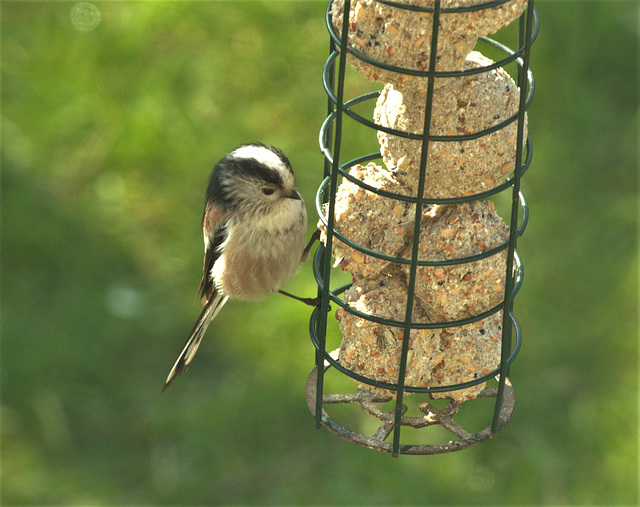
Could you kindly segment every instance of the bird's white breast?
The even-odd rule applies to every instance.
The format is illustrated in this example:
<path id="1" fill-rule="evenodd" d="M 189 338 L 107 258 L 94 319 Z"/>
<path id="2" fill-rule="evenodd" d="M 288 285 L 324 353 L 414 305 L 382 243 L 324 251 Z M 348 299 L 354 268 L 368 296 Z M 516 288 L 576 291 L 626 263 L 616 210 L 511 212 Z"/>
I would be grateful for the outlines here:
<path id="1" fill-rule="evenodd" d="M 243 300 L 253 300 L 262 298 L 270 292 L 278 291 L 295 273 L 300 265 L 306 238 L 306 226 L 307 222 L 306 211 L 302 200 L 287 199 L 284 204 L 272 213 L 257 218 L 234 221 L 230 221 L 227 240 L 222 246 L 222 254 L 214 265 L 211 273 L 218 289 L 228 296 Z"/>

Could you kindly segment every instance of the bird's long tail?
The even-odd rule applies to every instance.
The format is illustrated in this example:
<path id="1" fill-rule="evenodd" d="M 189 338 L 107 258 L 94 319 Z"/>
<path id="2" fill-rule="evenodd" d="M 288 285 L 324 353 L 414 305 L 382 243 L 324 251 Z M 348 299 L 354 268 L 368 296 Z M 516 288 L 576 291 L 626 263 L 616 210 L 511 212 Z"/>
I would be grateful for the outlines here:
<path id="1" fill-rule="evenodd" d="M 163 388 L 163 392 L 175 378 L 185 373 L 194 357 L 205 333 L 210 323 L 215 317 L 226 302 L 228 298 L 222 294 L 216 291 L 205 305 L 188 338 L 176 362 L 170 372 Z"/>

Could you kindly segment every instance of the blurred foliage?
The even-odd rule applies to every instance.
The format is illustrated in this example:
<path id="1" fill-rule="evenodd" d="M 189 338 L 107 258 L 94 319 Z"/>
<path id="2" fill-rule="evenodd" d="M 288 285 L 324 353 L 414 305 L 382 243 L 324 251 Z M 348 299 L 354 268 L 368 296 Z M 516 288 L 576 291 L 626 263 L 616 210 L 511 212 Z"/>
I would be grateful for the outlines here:
<path id="1" fill-rule="evenodd" d="M 398 458 L 357 447 L 315 428 L 304 401 L 304 383 L 315 356 L 308 335 L 309 308 L 275 295 L 258 304 L 229 303 L 213 325 L 190 371 L 160 397 L 162 383 L 199 310 L 193 301 L 201 270 L 200 216 L 205 182 L 212 164 L 235 145 L 255 139 L 278 145 L 290 156 L 315 226 L 314 194 L 323 172 L 316 137 L 327 107 L 320 77 L 328 46 L 323 2 L 97 2 L 101 22 L 92 31 L 75 30 L 70 15 L 74 2 L 1 2 L 2 56 L 2 490 L 3 504 L 624 504 L 637 505 L 638 400 L 637 275 L 638 6 L 636 2 L 543 1 L 538 2 L 543 27 L 531 58 L 538 88 L 529 115 L 535 158 L 522 184 L 531 206 L 531 222 L 518 247 L 525 264 L 525 283 L 515 305 L 524 333 L 524 346 L 512 370 L 517 405 L 510 424 L 494 440 L 451 455 Z M 287 288 L 309 296 L 316 290 L 309 264 Z M 351 145 L 355 153 L 366 153 L 376 140 L 362 138 Z M 350 91 L 373 87 L 355 77 Z"/>

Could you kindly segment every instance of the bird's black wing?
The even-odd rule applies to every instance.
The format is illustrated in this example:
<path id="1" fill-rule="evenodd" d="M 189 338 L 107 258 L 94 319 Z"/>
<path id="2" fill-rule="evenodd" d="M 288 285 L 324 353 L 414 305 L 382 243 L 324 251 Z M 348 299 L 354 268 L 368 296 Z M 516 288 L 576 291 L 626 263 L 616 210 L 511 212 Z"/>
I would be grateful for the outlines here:
<path id="1" fill-rule="evenodd" d="M 207 204 L 203 218 L 203 232 L 205 240 L 205 253 L 203 267 L 203 273 L 198 292 L 202 306 L 205 306 L 215 293 L 215 287 L 211 277 L 211 271 L 216 261 L 221 254 L 220 247 L 227 237 L 227 220 L 225 214 L 216 206 L 212 204 Z"/>
<path id="2" fill-rule="evenodd" d="M 203 309 L 165 382 L 163 392 L 176 377 L 186 372 L 199 346 L 210 323 L 228 299 L 226 296 L 217 290 L 211 276 L 211 270 L 221 254 L 220 247 L 227 235 L 227 218 L 220 208 L 209 202 L 205 207 L 203 219 L 203 230 L 205 245 L 205 251 L 202 280 L 198 291 Z"/>

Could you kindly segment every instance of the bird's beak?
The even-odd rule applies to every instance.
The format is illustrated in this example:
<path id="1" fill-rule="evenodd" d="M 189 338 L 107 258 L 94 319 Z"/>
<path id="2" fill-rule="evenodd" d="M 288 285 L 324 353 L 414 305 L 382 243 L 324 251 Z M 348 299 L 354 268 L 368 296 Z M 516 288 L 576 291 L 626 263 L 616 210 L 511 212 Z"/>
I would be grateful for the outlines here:
<path id="1" fill-rule="evenodd" d="M 298 200 L 300 200 L 302 199 L 300 195 L 297 190 L 298 189 L 293 189 L 283 195 L 287 198 Z"/>

